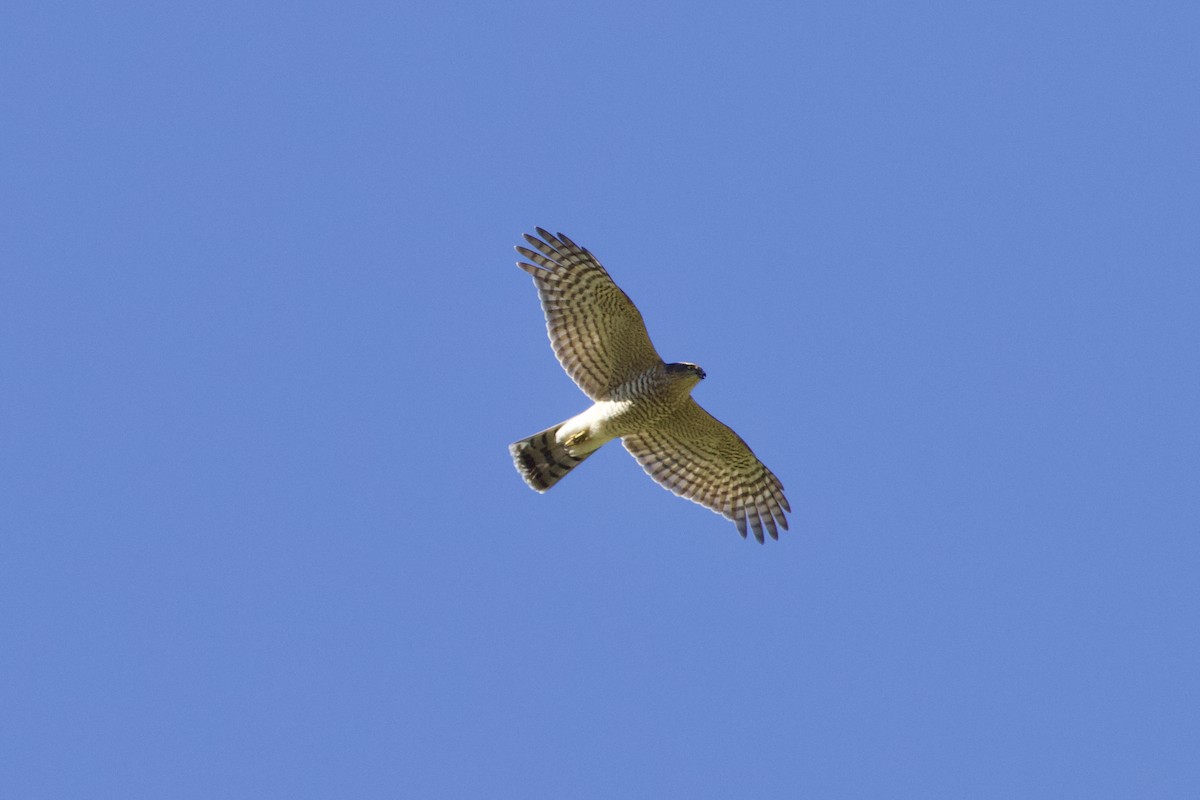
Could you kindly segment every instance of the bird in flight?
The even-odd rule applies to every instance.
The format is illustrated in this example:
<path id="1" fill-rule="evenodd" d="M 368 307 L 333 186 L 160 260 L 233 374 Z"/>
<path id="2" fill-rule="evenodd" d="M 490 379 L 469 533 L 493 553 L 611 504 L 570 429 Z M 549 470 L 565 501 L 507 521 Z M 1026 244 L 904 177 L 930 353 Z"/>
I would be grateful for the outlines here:
<path id="1" fill-rule="evenodd" d="M 594 404 L 580 414 L 509 446 L 516 468 L 530 488 L 543 493 L 604 444 L 618 437 L 651 478 L 676 494 L 700 504 L 734 522 L 743 539 L 751 529 L 759 543 L 764 542 L 764 529 L 774 540 L 788 525 L 785 513 L 791 511 L 781 483 L 733 430 L 710 415 L 689 395 L 706 373 L 692 363 L 665 363 L 652 344 L 640 312 L 593 255 L 564 235 L 537 228 L 538 236 L 523 235 L 529 247 L 515 247 L 526 260 L 516 265 L 532 276 L 545 314 L 551 346 L 564 369 Z"/>

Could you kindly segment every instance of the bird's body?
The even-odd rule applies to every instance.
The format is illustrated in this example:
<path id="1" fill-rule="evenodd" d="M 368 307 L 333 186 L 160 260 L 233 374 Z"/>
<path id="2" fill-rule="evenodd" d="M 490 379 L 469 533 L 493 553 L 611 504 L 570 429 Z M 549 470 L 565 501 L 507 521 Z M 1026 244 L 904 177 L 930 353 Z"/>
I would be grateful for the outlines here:
<path id="1" fill-rule="evenodd" d="M 525 240 L 537 250 L 518 246 L 517 251 L 535 263 L 517 263 L 534 278 L 545 313 L 552 346 L 562 365 L 594 404 L 582 413 L 510 446 L 515 465 L 528 484 L 540 493 L 546 491 L 602 445 L 618 437 L 652 478 L 667 488 L 735 521 L 743 537 L 750 526 L 761 543 L 764 529 L 775 539 L 779 528 L 788 528 L 785 512 L 790 510 L 780 482 L 754 455 L 739 436 L 702 409 L 689 395 L 706 373 L 693 363 L 664 363 L 652 345 L 639 312 L 595 258 L 562 234 L 555 236 L 538 227 L 540 239 L 526 234 Z"/>
<path id="2" fill-rule="evenodd" d="M 691 389 L 700 379 L 692 373 L 668 370 L 666 365 L 660 365 L 636 376 L 631 380 L 614 388 L 609 399 L 596 401 L 590 408 L 563 423 L 560 432 L 562 440 L 572 440 L 585 452 L 590 452 L 607 442 L 654 426 L 682 403 L 689 396 Z"/>

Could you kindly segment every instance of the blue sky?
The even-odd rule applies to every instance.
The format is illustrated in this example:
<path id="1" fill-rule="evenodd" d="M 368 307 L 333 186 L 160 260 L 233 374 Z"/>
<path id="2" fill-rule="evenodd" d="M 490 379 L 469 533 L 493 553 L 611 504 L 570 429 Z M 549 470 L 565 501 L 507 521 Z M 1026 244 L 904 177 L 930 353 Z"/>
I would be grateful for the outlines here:
<path id="1" fill-rule="evenodd" d="M 0 525 L 0 795 L 16 798 L 411 797 L 1193 797 L 1200 789 L 1200 420 L 1200 188 L 1197 11 L 1188 3 L 622 4 L 8 4 L 0 15 L 3 128 L 0 156 Z M 523 486 L 506 445 L 582 410 L 587 402 L 553 360 L 530 278 L 515 268 L 512 246 L 535 225 L 563 231 L 596 254 L 640 307 L 660 353 L 707 369 L 696 399 L 737 430 L 784 481 L 794 510 L 789 534 L 760 548 L 722 519 L 659 488 L 613 443 L 542 497 Z"/>

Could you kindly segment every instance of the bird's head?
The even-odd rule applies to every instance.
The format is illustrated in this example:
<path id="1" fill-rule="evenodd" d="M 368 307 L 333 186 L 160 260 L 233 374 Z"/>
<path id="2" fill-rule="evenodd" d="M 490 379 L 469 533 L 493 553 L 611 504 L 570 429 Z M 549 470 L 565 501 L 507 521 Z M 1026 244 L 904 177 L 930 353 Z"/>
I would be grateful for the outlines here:
<path id="1" fill-rule="evenodd" d="M 693 386 L 706 377 L 705 371 L 697 365 L 692 363 L 682 362 L 680 363 L 673 363 L 665 365 L 667 372 L 676 380 L 686 380 Z"/>

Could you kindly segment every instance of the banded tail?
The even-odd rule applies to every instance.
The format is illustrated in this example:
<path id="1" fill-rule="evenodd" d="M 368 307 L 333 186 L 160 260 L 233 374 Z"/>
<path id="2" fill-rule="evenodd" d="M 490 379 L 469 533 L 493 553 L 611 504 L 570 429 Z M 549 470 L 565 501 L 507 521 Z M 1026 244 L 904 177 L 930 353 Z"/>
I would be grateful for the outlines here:
<path id="1" fill-rule="evenodd" d="M 518 471 L 529 486 L 539 492 L 545 492 L 590 455 L 592 451 L 579 456 L 572 455 L 565 446 L 556 441 L 556 434 L 564 423 L 559 424 L 510 445 L 509 450 Z"/>

